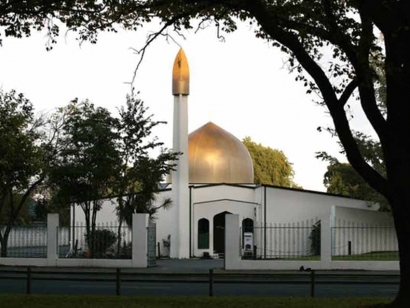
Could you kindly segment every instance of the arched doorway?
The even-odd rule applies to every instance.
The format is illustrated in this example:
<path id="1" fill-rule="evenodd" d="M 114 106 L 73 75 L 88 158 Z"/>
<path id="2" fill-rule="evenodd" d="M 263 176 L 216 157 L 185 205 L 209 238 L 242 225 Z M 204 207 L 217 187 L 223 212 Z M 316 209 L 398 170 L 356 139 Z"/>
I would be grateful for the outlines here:
<path id="1" fill-rule="evenodd" d="M 228 214 L 232 214 L 229 212 L 225 211 L 214 216 L 213 221 L 213 234 L 214 252 L 219 254 L 225 252 L 225 215 Z"/>
<path id="2" fill-rule="evenodd" d="M 207 219 L 203 218 L 198 221 L 198 249 L 209 249 L 209 222 Z"/>

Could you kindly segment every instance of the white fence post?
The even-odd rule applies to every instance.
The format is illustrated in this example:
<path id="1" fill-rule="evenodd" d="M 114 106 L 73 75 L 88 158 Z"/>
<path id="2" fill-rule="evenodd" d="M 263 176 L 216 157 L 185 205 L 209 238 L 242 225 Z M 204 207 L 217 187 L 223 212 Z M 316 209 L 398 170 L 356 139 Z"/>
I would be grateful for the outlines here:
<path id="1" fill-rule="evenodd" d="M 59 219 L 59 214 L 48 214 L 47 217 L 47 265 L 50 266 L 56 266 L 57 262 L 58 235 Z"/>
<path id="2" fill-rule="evenodd" d="M 225 265 L 225 269 L 229 269 L 237 267 L 241 259 L 240 252 L 240 234 L 239 215 L 235 215 L 227 214 L 225 217 L 225 260 L 224 258 Z"/>
<path id="3" fill-rule="evenodd" d="M 147 267 L 148 256 L 147 255 L 148 251 L 147 234 L 148 230 L 147 230 L 149 222 L 149 214 L 133 214 L 132 219 L 132 263 L 134 267 Z"/>
<path id="4" fill-rule="evenodd" d="M 322 264 L 330 264 L 332 256 L 332 235 L 331 222 L 332 210 L 333 209 L 329 208 L 329 211 L 321 217 L 321 247 L 320 245 L 321 250 L 320 255 Z M 328 265 L 323 266 L 326 268 L 327 266 Z"/>

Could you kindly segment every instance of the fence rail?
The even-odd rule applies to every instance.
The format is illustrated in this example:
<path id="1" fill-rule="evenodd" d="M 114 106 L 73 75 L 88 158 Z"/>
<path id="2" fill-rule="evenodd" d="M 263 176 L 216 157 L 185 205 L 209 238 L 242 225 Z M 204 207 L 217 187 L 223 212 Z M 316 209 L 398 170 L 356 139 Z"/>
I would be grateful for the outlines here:
<path id="1" fill-rule="evenodd" d="M 208 286 L 209 296 L 214 296 L 216 285 L 221 284 L 291 284 L 306 285 L 310 290 L 310 296 L 315 298 L 315 287 L 318 285 L 357 284 L 380 285 L 399 285 L 400 275 L 394 274 L 362 274 L 358 273 L 352 274 L 334 274 L 326 272 L 319 273 L 313 270 L 309 272 L 295 273 L 215 273 L 214 269 L 210 269 L 208 273 L 146 273 L 124 272 L 119 269 L 115 269 L 115 271 L 99 271 L 95 272 L 87 271 L 60 271 L 40 270 L 27 267 L 26 269 L 0 268 L 0 279 L 26 280 L 26 294 L 32 294 L 33 281 L 77 281 L 100 282 L 115 282 L 115 295 L 121 295 L 121 287 L 123 283 L 163 283 L 167 284 L 184 283 L 194 283 L 205 284 Z"/>

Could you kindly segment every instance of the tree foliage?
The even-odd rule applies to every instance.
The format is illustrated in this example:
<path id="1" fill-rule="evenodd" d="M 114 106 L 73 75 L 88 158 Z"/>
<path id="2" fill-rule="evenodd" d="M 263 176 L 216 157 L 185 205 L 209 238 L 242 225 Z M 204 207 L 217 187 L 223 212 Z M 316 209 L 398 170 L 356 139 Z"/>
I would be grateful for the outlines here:
<path id="1" fill-rule="evenodd" d="M 8 237 L 12 228 L 18 221 L 22 217 L 21 214 L 36 187 L 43 181 L 45 177 L 46 161 L 44 160 L 45 154 L 45 147 L 38 127 L 41 122 L 34 116 L 32 104 L 21 94 L 12 91 L 8 93 L 0 92 L 0 216 L 5 228 L 0 229 L 1 256 L 6 256 L 7 250 Z"/>
<path id="2" fill-rule="evenodd" d="M 154 206 L 155 195 L 159 190 L 158 186 L 163 176 L 170 172 L 174 165 L 172 161 L 176 159 L 178 154 L 164 149 L 154 158 L 151 151 L 163 145 L 157 138 L 151 136 L 153 128 L 165 122 L 152 121 L 152 115 L 146 115 L 147 110 L 142 101 L 129 95 L 125 106 L 119 108 L 119 116 L 115 117 L 105 108 L 96 107 L 88 101 L 79 103 L 76 99 L 58 111 L 56 118 L 65 118 L 60 137 L 63 145 L 61 150 L 51 169 L 49 181 L 49 198 L 45 200 L 46 206 L 53 208 L 66 208 L 74 203 L 80 206 L 85 214 L 86 232 L 89 239 L 90 254 L 94 255 L 97 245 L 89 235 L 96 233 L 96 223 L 97 215 L 105 198 L 115 198 L 117 202 L 117 213 L 120 222 L 117 235 L 118 247 L 117 251 L 120 252 L 122 223 L 126 222 L 131 226 L 133 213 L 149 213 L 152 217 L 160 207 L 169 207 L 172 201 L 167 199 L 159 206 Z"/>
<path id="3" fill-rule="evenodd" d="M 250 137 L 245 137 L 243 141 L 244 144 L 247 148 L 252 158 L 254 170 L 254 183 L 287 187 L 298 187 L 293 181 L 294 172 L 291 164 L 283 152 L 272 148 L 263 146 L 262 144 L 258 144 L 252 141 Z"/>
<path id="4" fill-rule="evenodd" d="M 119 150 L 121 162 L 121 170 L 117 178 L 115 189 L 115 193 L 117 196 L 119 209 L 118 214 L 122 221 L 122 210 L 129 212 L 126 216 L 127 223 L 131 222 L 131 213 L 149 213 L 151 217 L 158 209 L 151 204 L 155 199 L 155 195 L 159 190 L 158 186 L 163 177 L 170 172 L 175 165 L 171 162 L 176 161 L 178 154 L 163 148 L 163 142 L 160 142 L 157 137 L 152 136 L 152 130 L 157 126 L 167 122 L 153 120 L 153 115 L 147 115 L 148 108 L 145 107 L 143 101 L 132 96 L 127 98 L 126 106 L 119 109 L 119 117 L 117 130 L 119 134 L 118 150 Z M 157 149 L 161 149 L 160 154 L 155 158 L 151 157 L 152 151 Z M 170 199 L 163 204 L 166 206 L 170 204 Z"/>
<path id="5" fill-rule="evenodd" d="M 176 160 L 179 153 L 174 153 L 166 149 L 162 149 L 163 143 L 156 138 L 152 136 L 152 130 L 157 126 L 166 123 L 162 121 L 154 121 L 152 115 L 147 115 L 148 108 L 144 106 L 143 101 L 133 96 L 128 96 L 125 107 L 123 105 L 119 110 L 119 116 L 116 129 L 119 138 L 118 139 L 117 149 L 119 153 L 119 171 L 116 176 L 115 183 L 113 188 L 117 201 L 117 215 L 119 219 L 117 253 L 120 254 L 121 242 L 121 231 L 122 223 L 126 222 L 128 226 L 132 226 L 132 213 L 148 213 L 152 219 L 160 207 L 168 208 L 172 205 L 171 199 L 162 200 L 162 204 L 158 205 L 153 204 L 156 199 L 156 194 L 159 190 L 159 184 L 165 175 L 169 173 L 176 164 L 171 163 Z M 155 157 L 151 157 L 150 152 L 161 147 L 161 153 Z"/>
<path id="6" fill-rule="evenodd" d="M 95 233 L 97 212 L 100 210 L 103 198 L 109 197 L 118 168 L 119 155 L 116 147 L 117 137 L 114 128 L 115 120 L 106 109 L 95 106 L 88 101 L 79 103 L 75 100 L 66 107 L 59 110 L 60 113 L 66 114 L 67 118 L 62 128 L 61 140 L 64 145 L 58 158 L 52 166 L 50 177 L 50 182 L 57 192 L 55 197 L 67 205 L 74 203 L 80 205 L 85 215 L 86 232 L 87 236 Z M 94 253 L 94 246 L 93 237 L 89 237 L 91 242 L 89 246 L 92 254 Z"/>
<path id="7" fill-rule="evenodd" d="M 358 199 L 375 202 L 380 205 L 380 210 L 385 211 L 391 210 L 387 200 L 380 194 L 371 187 L 364 180 L 350 164 L 346 163 L 341 163 L 335 160 L 330 163 L 324 176 L 324 183 L 328 193 L 338 194 Z"/>

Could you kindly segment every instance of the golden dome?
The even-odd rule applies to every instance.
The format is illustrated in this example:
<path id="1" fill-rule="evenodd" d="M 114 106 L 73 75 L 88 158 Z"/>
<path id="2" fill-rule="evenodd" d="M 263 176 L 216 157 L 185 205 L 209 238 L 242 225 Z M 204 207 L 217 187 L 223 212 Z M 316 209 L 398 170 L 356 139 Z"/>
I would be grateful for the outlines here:
<path id="1" fill-rule="evenodd" d="M 208 123 L 189 134 L 189 183 L 253 183 L 253 165 L 251 157 L 247 149 L 241 141 L 228 132 L 211 122 Z"/>

